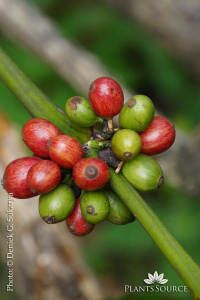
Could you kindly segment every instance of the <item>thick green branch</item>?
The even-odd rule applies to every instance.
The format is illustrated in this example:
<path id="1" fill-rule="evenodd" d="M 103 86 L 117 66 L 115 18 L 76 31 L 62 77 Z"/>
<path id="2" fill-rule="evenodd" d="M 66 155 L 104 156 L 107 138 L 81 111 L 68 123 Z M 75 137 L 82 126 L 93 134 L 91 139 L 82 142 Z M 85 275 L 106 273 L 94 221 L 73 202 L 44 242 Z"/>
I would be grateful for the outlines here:
<path id="1" fill-rule="evenodd" d="M 47 119 L 58 126 L 63 133 L 68 134 L 74 137 L 82 143 L 86 142 L 89 138 L 91 134 L 91 130 L 88 128 L 82 128 L 78 127 L 71 122 L 65 113 L 52 102 L 43 93 L 10 59 L 3 51 L 4 50 L 0 49 L 0 78 L 11 91 L 28 111 L 32 117 L 41 117 Z"/>

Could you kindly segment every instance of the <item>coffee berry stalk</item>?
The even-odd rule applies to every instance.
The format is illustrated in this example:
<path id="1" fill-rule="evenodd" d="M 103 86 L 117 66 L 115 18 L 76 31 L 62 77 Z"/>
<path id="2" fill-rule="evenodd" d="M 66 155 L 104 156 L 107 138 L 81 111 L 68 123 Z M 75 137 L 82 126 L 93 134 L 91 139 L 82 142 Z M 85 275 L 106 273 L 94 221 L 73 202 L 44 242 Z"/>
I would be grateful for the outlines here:
<path id="1" fill-rule="evenodd" d="M 194 261 L 185 251 L 154 212 L 126 179 L 119 172 L 118 176 L 111 167 L 109 184 L 113 191 L 118 195 L 144 228 L 165 256 L 187 286 L 195 300 L 200 299 L 200 268 Z M 81 130 L 77 127 L 72 126 L 65 114 L 52 103 L 27 77 L 9 58 L 0 48 L 0 78 L 8 87 L 29 112 L 32 116 L 49 120 L 53 123 L 64 133 L 71 135 L 82 143 L 87 142 L 91 135 L 91 130 Z M 93 91 L 93 87 L 91 87 L 91 92 Z"/>

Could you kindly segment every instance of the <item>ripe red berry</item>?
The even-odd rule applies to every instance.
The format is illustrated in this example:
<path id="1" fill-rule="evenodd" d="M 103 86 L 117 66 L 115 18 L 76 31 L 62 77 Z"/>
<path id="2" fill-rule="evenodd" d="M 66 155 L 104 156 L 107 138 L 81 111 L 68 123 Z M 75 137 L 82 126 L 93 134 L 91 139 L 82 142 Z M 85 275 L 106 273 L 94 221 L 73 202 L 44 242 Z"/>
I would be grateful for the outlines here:
<path id="1" fill-rule="evenodd" d="M 88 223 L 83 216 L 82 211 L 81 213 L 80 202 L 81 198 L 80 198 L 76 200 L 76 203 L 74 209 L 72 213 L 66 220 L 67 226 L 70 232 L 75 235 L 80 237 L 84 236 L 88 234 L 94 229 L 95 225 L 95 224 Z"/>
<path id="2" fill-rule="evenodd" d="M 44 160 L 39 162 L 38 162 L 32 166 L 28 172 L 27 177 L 27 182 L 29 187 L 34 193 L 43 194 L 47 193 L 54 189 L 59 183 L 61 179 L 61 171 L 59 167 L 55 162 L 48 160 Z"/>
<path id="3" fill-rule="evenodd" d="M 48 150 L 46 146 L 47 142 L 53 138 L 54 137 L 61 134 L 61 132 L 57 126 L 50 122 L 44 119 L 40 118 L 34 118 L 25 123 L 23 127 L 22 132 L 22 137 L 25 143 L 29 149 L 37 155 L 41 157 L 48 157 Z"/>
<path id="4" fill-rule="evenodd" d="M 90 86 L 89 93 L 89 100 L 92 107 L 95 112 L 99 115 L 105 118 L 111 118 L 118 114 L 120 111 L 123 105 L 124 101 L 124 97 L 123 92 L 120 86 L 114 79 L 107 77 L 101 77 L 94 80 Z"/>
<path id="5" fill-rule="evenodd" d="M 164 117 L 156 116 L 148 128 L 140 134 L 140 135 L 142 142 L 141 153 L 143 153 L 149 155 L 155 155 L 163 152 L 170 148 L 173 143 L 174 143 L 175 137 L 175 125 L 165 118 Z"/>
<path id="6" fill-rule="evenodd" d="M 8 193 L 12 193 L 13 197 L 22 199 L 26 198 L 30 198 L 36 196 L 37 194 L 32 192 L 27 184 L 27 174 L 30 168 L 35 164 L 40 161 L 41 161 L 41 159 L 37 157 L 22 157 L 24 158 L 20 158 L 13 161 L 6 167 L 2 181 L 2 184 L 4 188 Z"/>
<path id="7" fill-rule="evenodd" d="M 93 191 L 98 190 L 104 187 L 107 183 L 109 179 L 110 175 L 110 173 L 109 168 L 105 162 L 100 159 L 96 158 L 84 158 L 76 163 L 73 169 L 72 175 L 75 183 L 79 187 L 84 190 L 89 191 Z"/>
<path id="8" fill-rule="evenodd" d="M 63 134 L 55 137 L 50 141 L 49 141 L 47 146 L 49 151 L 49 155 L 52 160 L 57 163 L 60 167 L 70 169 L 80 160 L 83 158 L 84 154 L 81 144 L 74 138 L 68 135 Z"/>

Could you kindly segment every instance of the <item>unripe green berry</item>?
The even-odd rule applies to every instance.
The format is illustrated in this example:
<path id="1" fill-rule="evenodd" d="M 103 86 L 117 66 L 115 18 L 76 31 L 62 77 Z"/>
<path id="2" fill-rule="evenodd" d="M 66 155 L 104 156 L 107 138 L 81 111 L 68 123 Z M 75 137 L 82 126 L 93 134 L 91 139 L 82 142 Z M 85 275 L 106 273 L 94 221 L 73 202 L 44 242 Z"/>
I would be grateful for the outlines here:
<path id="1" fill-rule="evenodd" d="M 129 129 L 123 129 L 118 131 L 113 135 L 112 140 L 112 150 L 115 156 L 121 160 L 126 161 L 131 160 L 140 152 L 141 146 L 142 145 L 140 136 L 134 131 Z"/>
<path id="2" fill-rule="evenodd" d="M 64 184 L 60 184 L 60 185 L 55 188 L 55 189 L 48 193 L 40 196 L 39 201 L 39 211 L 40 215 L 45 222 L 49 224 L 57 223 L 65 220 L 72 212 L 74 208 L 75 204 L 75 195 L 73 191 L 69 186 Z"/>
<path id="3" fill-rule="evenodd" d="M 94 112 L 90 104 L 89 100 L 83 97 L 77 96 L 76 96 L 67 100 L 65 108 L 66 108 L 66 112 L 71 121 L 75 123 L 77 125 L 83 127 L 89 127 L 93 125 L 97 122 L 99 121 L 103 121 L 103 119 Z"/>
<path id="4" fill-rule="evenodd" d="M 82 195 L 80 204 L 81 210 L 82 213 L 87 222 L 94 224 L 98 223 L 106 219 L 107 216 L 109 212 L 110 207 L 108 199 L 102 191 L 95 191 L 93 192 L 86 192 Z"/>
<path id="5" fill-rule="evenodd" d="M 146 192 L 155 190 L 162 186 L 163 182 L 164 182 L 162 169 L 161 168 L 157 162 L 152 158 L 147 155 L 143 154 L 140 153 L 132 161 L 126 162 L 124 164 L 122 168 L 122 173 L 125 178 L 130 182 L 135 189 Z"/>
<path id="6" fill-rule="evenodd" d="M 109 213 L 107 217 L 107 220 L 112 223 L 118 225 L 124 225 L 134 221 L 135 219 L 135 217 L 133 215 L 125 205 L 121 199 L 109 188 L 104 188 L 103 190 L 109 201 L 110 207 Z"/>
<path id="7" fill-rule="evenodd" d="M 135 95 L 135 96 L 128 100 L 124 105 L 120 112 L 119 117 L 119 121 L 120 125 L 122 128 L 131 129 L 139 133 L 140 132 L 144 130 L 149 126 L 153 119 L 155 112 L 155 108 L 153 103 L 149 97 L 142 95 Z"/>

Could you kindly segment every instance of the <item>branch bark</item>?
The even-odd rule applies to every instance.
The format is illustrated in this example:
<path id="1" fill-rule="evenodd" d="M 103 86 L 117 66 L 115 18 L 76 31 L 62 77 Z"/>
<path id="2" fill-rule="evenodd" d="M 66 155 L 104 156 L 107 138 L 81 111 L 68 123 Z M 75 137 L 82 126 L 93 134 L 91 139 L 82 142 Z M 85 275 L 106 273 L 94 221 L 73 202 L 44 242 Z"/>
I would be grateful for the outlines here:
<path id="1" fill-rule="evenodd" d="M 126 87 L 121 78 L 117 78 L 111 73 L 107 69 L 100 61 L 97 57 L 86 51 L 79 45 L 74 44 L 61 35 L 53 22 L 41 12 L 23 0 L 0 0 L 0 28 L 4 34 L 9 35 L 44 61 L 56 72 L 78 90 L 82 95 L 87 95 L 89 86 L 94 79 L 100 76 L 110 76 L 116 79 L 121 85 L 125 95 L 125 101 L 129 99 L 135 93 Z M 176 141 L 172 148 L 162 155 L 155 157 L 161 165 L 168 181 L 174 185 L 182 188 L 190 194 L 196 196 L 200 195 L 200 177 L 192 175 L 198 172 L 199 166 L 197 162 L 200 143 L 198 138 L 194 139 L 177 129 L 177 136 Z M 147 0 L 139 1 L 130 0 L 125 2 L 118 0 L 115 3 L 122 6 L 122 8 L 127 7 L 131 16 L 133 10 L 136 14 L 137 10 L 142 11 L 142 7 L 149 7 L 149 12 L 146 8 L 146 15 L 156 7 L 161 10 L 162 5 L 157 3 L 151 6 Z M 158 19 L 154 15 L 154 18 L 147 18 L 148 22 L 156 20 L 159 25 Z M 191 160 L 191 147 L 193 150 L 193 155 Z M 156 115 L 162 115 L 158 110 Z M 117 124 L 117 118 L 115 118 L 115 127 Z M 185 157 L 184 162 L 180 157 Z M 189 184 L 184 184 L 186 179 Z M 149 2 L 153 4 L 156 0 Z M 169 1 L 167 2 L 170 7 Z M 112 2 L 112 0 L 106 0 Z M 166 2 L 163 0 L 162 3 Z"/>

